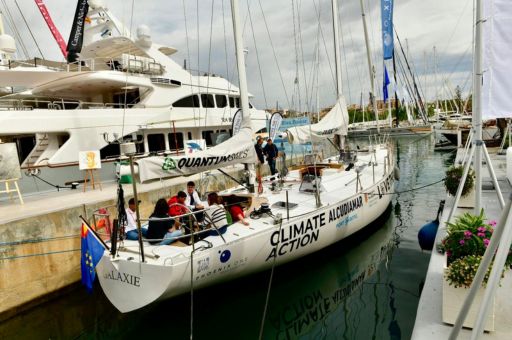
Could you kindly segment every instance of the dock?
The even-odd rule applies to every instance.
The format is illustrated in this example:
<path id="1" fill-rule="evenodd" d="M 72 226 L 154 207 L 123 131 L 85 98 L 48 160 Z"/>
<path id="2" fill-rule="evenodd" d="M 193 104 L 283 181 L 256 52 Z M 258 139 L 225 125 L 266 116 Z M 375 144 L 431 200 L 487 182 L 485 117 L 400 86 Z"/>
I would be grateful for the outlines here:
<path id="1" fill-rule="evenodd" d="M 412 338 L 416 340 L 431 339 L 448 339 L 454 326 L 443 323 L 442 317 L 443 301 L 443 281 L 444 255 L 433 249 L 430 260 L 427 274 L 418 307 Z M 512 293 L 512 274 L 509 269 L 501 281 L 501 285 L 497 290 L 495 302 L 495 331 L 483 333 L 482 339 L 512 339 L 512 301 L 510 297 Z M 501 207 L 489 173 L 485 163 L 482 167 L 482 207 L 487 220 L 498 220 L 501 214 Z M 512 192 L 512 187 L 506 176 L 506 156 L 497 155 L 496 150 L 489 148 L 491 160 L 503 196 L 506 201 Z M 436 238 L 436 246 L 447 235 L 444 227 L 450 211 L 454 204 L 454 197 L 448 196 Z M 472 330 L 464 328 L 460 332 L 458 339 L 470 339 Z M 453 218 L 467 212 L 474 213 L 472 208 L 456 208 Z M 462 157 L 463 149 L 459 149 L 456 160 L 457 163 Z"/>

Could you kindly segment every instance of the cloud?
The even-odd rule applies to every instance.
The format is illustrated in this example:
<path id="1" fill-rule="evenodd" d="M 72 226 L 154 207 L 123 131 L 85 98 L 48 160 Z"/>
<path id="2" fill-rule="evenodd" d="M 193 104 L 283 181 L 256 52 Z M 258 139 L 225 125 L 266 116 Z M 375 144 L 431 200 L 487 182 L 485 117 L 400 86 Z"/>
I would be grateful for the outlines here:
<path id="1" fill-rule="evenodd" d="M 245 47 L 249 50 L 246 63 L 250 92 L 255 95 L 254 102 L 258 107 L 275 107 L 277 102 L 281 107 L 298 106 L 299 100 L 302 110 L 316 108 L 317 98 L 322 108 L 335 102 L 334 61 L 332 34 L 331 3 L 326 0 L 275 0 L 271 1 L 249 0 L 240 2 L 244 29 Z M 172 58 L 181 65 L 186 58 L 188 66 L 222 75 L 237 84 L 230 5 L 228 0 L 193 1 L 189 0 L 104 0 L 119 19 L 134 31 L 139 24 L 146 24 L 151 28 L 153 41 L 175 47 L 179 50 Z M 394 23 L 403 44 L 407 41 L 409 57 L 422 91 L 432 100 L 436 91 L 447 77 L 454 86 L 466 84 L 463 91 L 468 92 L 467 76 L 471 69 L 472 17 L 472 2 L 467 0 L 400 0 L 395 3 Z M 360 93 L 368 94 L 370 84 L 359 1 L 339 1 L 340 20 L 343 91 L 350 103 L 359 103 Z M 17 1 L 45 58 L 62 60 L 62 55 L 33 1 Z M 365 0 L 372 56 L 376 70 L 376 93 L 380 97 L 382 77 L 382 60 L 380 22 L 380 2 L 376 0 Z M 55 23 L 66 41 L 72 24 L 76 1 L 46 0 L 46 4 Z M 8 7 L 30 57 L 39 56 L 38 49 L 17 8 L 11 1 L 7 1 Z M 438 76 L 434 75 L 433 46 L 437 46 Z M 2 5 L 5 21 L 9 22 L 7 10 Z M 318 47 L 319 63 L 316 62 Z M 299 84 L 294 83 L 298 75 Z M 12 35 L 12 28 L 6 27 Z"/>

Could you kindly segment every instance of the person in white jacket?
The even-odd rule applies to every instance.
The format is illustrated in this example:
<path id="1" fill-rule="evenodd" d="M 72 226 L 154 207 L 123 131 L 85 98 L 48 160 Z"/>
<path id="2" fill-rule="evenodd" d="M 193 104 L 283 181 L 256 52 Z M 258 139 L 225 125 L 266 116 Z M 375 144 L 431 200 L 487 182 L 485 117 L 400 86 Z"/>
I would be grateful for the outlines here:
<path id="1" fill-rule="evenodd" d="M 199 195 L 195 189 L 195 184 L 192 180 L 187 183 L 187 188 L 186 192 L 187 196 L 185 202 L 185 204 L 192 212 L 195 211 L 204 209 L 207 205 L 204 201 L 203 203 L 200 199 Z M 204 213 L 200 213 L 196 214 L 196 216 L 197 221 L 202 221 L 204 217 Z"/>

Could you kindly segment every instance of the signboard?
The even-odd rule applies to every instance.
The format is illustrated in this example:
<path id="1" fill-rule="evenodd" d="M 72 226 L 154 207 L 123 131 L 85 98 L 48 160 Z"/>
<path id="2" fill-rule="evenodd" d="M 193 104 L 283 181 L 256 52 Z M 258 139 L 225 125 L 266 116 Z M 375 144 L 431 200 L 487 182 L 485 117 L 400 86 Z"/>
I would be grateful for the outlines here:
<path id="1" fill-rule="evenodd" d="M 101 159 L 99 150 L 92 150 L 90 151 L 80 151 L 79 154 L 79 169 L 82 170 L 88 170 L 101 169 Z"/>
<path id="2" fill-rule="evenodd" d="M 269 138 L 273 140 L 275 139 L 276 135 L 280 128 L 282 123 L 283 119 L 282 115 L 279 113 L 277 112 L 273 114 L 270 120 Z"/>
<path id="3" fill-rule="evenodd" d="M 282 120 L 281 125 L 279 129 L 279 131 L 286 131 L 288 128 L 297 126 L 308 125 L 310 122 L 308 117 L 298 117 L 294 118 L 286 118 Z"/>
<path id="4" fill-rule="evenodd" d="M 16 143 L 0 143 L 0 180 L 12 180 L 21 178 L 21 174 L 19 161 L 17 152 Z"/>
<path id="5" fill-rule="evenodd" d="M 206 140 L 202 139 L 198 139 L 200 140 L 189 140 L 185 142 L 185 152 L 188 156 L 189 155 L 193 154 L 199 151 L 203 151 L 206 150 Z"/>

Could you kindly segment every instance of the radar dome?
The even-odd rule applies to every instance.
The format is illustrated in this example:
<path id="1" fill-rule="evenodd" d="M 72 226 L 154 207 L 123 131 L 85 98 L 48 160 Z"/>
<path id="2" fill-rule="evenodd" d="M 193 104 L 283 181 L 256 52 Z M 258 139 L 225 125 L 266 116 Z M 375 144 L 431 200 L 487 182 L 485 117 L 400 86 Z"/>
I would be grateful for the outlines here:
<path id="1" fill-rule="evenodd" d="M 137 42 L 140 46 L 148 48 L 151 47 L 152 43 L 151 36 L 151 31 L 149 27 L 145 25 L 141 25 L 137 27 L 137 32 L 136 30 L 137 36 Z"/>
<path id="2" fill-rule="evenodd" d="M 104 4 L 102 0 L 88 0 L 88 2 L 89 6 L 93 9 L 105 8 Z"/>
<path id="3" fill-rule="evenodd" d="M 5 34 L 1 34 L 3 35 L 0 35 L 0 51 L 7 53 L 12 54 L 16 52 L 16 44 L 14 38 L 9 35 Z"/>

